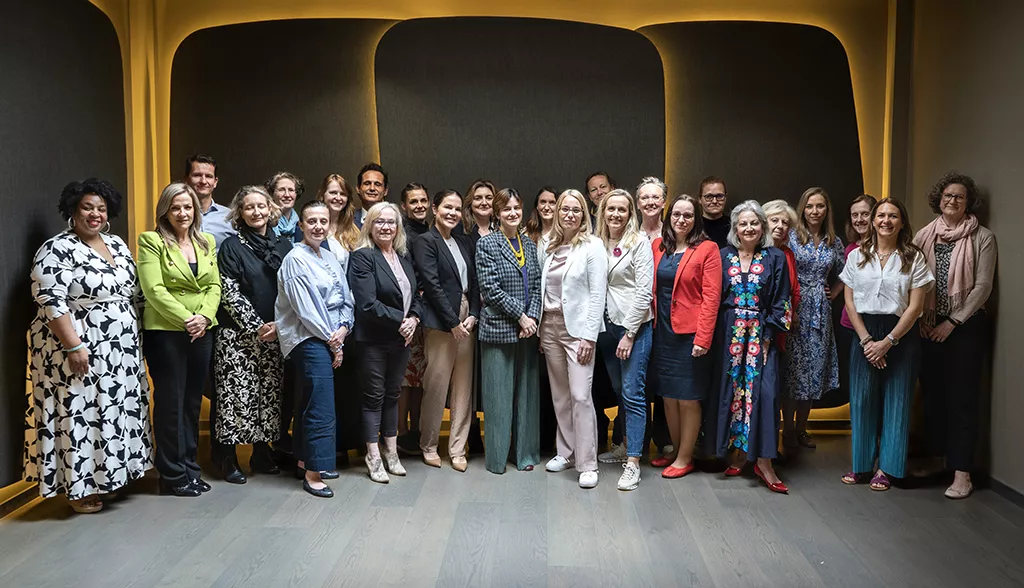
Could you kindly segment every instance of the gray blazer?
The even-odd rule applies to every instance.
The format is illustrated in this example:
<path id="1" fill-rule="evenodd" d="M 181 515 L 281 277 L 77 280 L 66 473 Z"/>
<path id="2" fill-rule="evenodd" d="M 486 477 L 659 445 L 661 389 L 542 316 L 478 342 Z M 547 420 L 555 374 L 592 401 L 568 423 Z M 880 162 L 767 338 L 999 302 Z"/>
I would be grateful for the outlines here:
<path id="1" fill-rule="evenodd" d="M 476 266 L 479 289 L 483 299 L 478 338 L 480 342 L 495 344 L 511 344 L 519 341 L 519 318 L 524 313 L 538 322 L 541 308 L 540 279 L 540 268 L 538 263 L 536 245 L 525 235 L 520 237 L 526 256 L 528 295 L 520 269 L 505 237 L 500 231 L 494 231 L 477 241 Z"/>

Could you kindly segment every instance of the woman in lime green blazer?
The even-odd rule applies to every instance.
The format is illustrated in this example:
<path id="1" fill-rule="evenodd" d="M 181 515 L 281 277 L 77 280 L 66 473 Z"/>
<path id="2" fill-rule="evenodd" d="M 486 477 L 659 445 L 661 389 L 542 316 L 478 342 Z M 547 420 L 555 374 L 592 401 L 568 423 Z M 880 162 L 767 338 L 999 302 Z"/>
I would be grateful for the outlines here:
<path id="1" fill-rule="evenodd" d="M 155 462 L 160 475 L 160 493 L 195 497 L 211 488 L 201 479 L 197 456 L 200 411 L 202 395 L 212 356 L 213 336 L 206 332 L 216 324 L 216 313 L 220 302 L 221 286 L 213 235 L 201 232 L 202 217 L 199 201 L 194 191 L 184 183 L 172 183 L 163 190 L 156 208 L 156 230 L 141 234 L 138 243 L 138 273 L 145 299 L 143 349 L 154 385 L 153 420 L 157 447 Z"/>

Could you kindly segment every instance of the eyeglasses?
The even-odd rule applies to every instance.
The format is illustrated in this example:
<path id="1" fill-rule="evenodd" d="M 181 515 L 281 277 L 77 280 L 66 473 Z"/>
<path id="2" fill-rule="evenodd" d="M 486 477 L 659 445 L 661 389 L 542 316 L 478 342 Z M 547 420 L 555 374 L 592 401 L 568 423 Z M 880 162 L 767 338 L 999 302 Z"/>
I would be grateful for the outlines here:
<path id="1" fill-rule="evenodd" d="M 947 201 L 956 201 L 960 202 L 964 201 L 968 198 L 965 194 L 947 193 L 942 193 L 942 200 Z"/>
<path id="2" fill-rule="evenodd" d="M 562 214 L 566 214 L 581 215 L 583 211 L 581 208 L 573 207 L 572 208 L 563 206 L 559 210 Z"/>
<path id="3" fill-rule="evenodd" d="M 705 194 L 701 197 L 710 201 L 724 201 L 726 198 L 726 194 L 718 193 L 711 193 Z"/>
<path id="4" fill-rule="evenodd" d="M 671 219 L 675 221 L 680 219 L 689 221 L 694 219 L 695 217 L 694 213 L 687 213 L 673 212 L 671 215 Z"/>
<path id="5" fill-rule="evenodd" d="M 374 225 L 378 227 L 392 227 L 397 225 L 397 222 L 395 220 L 385 219 L 378 219 L 374 221 Z"/>

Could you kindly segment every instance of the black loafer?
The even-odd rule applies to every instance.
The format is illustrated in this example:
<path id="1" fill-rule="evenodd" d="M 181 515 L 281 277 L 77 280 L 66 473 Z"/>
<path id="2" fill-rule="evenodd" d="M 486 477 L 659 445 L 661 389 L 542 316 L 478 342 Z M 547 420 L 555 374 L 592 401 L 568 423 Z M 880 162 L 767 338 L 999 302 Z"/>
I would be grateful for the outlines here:
<path id="1" fill-rule="evenodd" d="M 303 480 L 303 489 L 308 493 L 314 496 L 322 498 L 332 498 L 334 494 L 333 490 L 327 486 L 321 489 L 315 489 L 310 486 L 307 480 Z"/>
<path id="2" fill-rule="evenodd" d="M 192 485 L 196 487 L 202 494 L 208 492 L 213 488 L 209 484 L 200 478 L 199 478 L 192 481 Z"/>
<path id="3" fill-rule="evenodd" d="M 236 484 L 245 484 L 247 480 L 245 474 L 241 471 L 236 458 L 233 456 L 228 456 L 221 463 L 221 470 L 224 476 L 224 480 L 229 483 Z"/>
<path id="4" fill-rule="evenodd" d="M 321 479 L 328 480 L 338 479 L 341 475 L 336 471 L 331 470 L 329 471 L 319 471 Z"/>
<path id="5" fill-rule="evenodd" d="M 281 471 L 277 464 L 269 457 L 257 457 L 255 453 L 251 458 L 249 463 L 250 469 L 253 473 L 272 475 L 280 474 Z"/>
<path id="6" fill-rule="evenodd" d="M 178 486 L 173 486 L 161 478 L 159 482 L 159 493 L 162 495 L 174 495 L 180 497 L 197 497 L 201 495 L 200 489 L 191 482 Z"/>

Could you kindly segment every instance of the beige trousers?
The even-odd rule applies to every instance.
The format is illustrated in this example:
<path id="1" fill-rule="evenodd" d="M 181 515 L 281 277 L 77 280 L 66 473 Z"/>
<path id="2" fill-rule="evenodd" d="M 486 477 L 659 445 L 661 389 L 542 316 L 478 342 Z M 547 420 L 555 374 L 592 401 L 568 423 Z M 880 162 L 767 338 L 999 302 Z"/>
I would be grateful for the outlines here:
<path id="1" fill-rule="evenodd" d="M 432 456 L 437 455 L 441 427 L 446 399 L 450 409 L 450 432 L 448 449 L 450 457 L 465 457 L 467 439 L 472 419 L 473 379 L 475 332 L 468 338 L 457 342 L 450 332 L 432 329 L 424 329 L 424 347 L 426 366 L 423 377 L 423 390 L 420 419 L 420 448 L 425 455 Z M 462 321 L 468 316 L 468 299 L 463 295 L 459 315 Z"/>
<path id="2" fill-rule="evenodd" d="M 568 334 L 562 313 L 545 311 L 540 331 L 540 343 L 546 361 L 557 424 L 556 448 L 558 455 L 575 461 L 576 469 L 581 472 L 598 469 L 597 456 L 597 422 L 591 392 L 594 366 L 594 359 L 587 365 L 580 365 L 576 360 L 579 341 Z"/>

